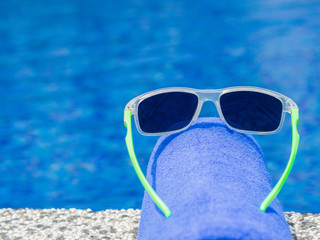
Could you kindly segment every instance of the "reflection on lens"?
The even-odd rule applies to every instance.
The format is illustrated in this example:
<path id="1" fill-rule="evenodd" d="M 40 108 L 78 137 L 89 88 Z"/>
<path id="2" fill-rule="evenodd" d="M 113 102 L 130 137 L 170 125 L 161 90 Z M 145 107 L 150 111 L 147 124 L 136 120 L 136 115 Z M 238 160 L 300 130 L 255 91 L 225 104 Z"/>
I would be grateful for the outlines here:
<path id="1" fill-rule="evenodd" d="M 167 93 L 162 93 L 148 98 L 141 101 L 138 107 L 138 114 L 139 124 L 142 131 L 146 133 L 157 133 L 173 131 L 183 128 L 188 125 L 191 121 L 194 115 L 197 108 L 198 102 L 198 97 L 194 94 L 183 92 L 171 92 Z"/>
<path id="2" fill-rule="evenodd" d="M 223 94 L 220 98 L 220 102 L 221 110 L 226 121 L 231 127 L 236 128 L 242 130 L 264 132 L 270 132 L 275 130 L 279 127 L 281 119 L 283 109 L 282 102 L 278 99 L 274 97 L 267 94 L 257 92 L 249 91 L 240 91 L 236 92 L 232 92 Z"/>

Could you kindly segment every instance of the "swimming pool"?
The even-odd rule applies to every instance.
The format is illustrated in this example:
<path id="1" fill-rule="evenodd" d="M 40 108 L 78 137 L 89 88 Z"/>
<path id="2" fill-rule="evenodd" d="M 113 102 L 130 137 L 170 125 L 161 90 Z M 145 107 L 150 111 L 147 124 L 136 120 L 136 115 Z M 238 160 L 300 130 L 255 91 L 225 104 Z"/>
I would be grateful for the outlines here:
<path id="1" fill-rule="evenodd" d="M 305 211 L 317 213 L 320 202 L 320 167 L 319 163 L 320 123 L 319 93 L 320 81 L 319 15 L 320 5 L 314 1 L 270 1 L 264 2 L 231 0 L 222 2 L 202 1 L 119 1 L 38 1 L 20 3 L 6 0 L 0 2 L 0 163 L 0 207 L 24 208 L 89 208 L 96 210 L 111 208 L 141 208 L 143 189 L 130 163 L 124 141 L 126 130 L 123 124 L 123 110 L 127 101 L 140 94 L 157 88 L 173 86 L 184 86 L 198 88 L 220 88 L 239 85 L 259 86 L 277 91 L 291 97 L 300 107 L 300 127 L 301 143 L 293 170 L 279 196 L 285 211 Z M 276 182 L 286 165 L 291 149 L 291 119 L 287 116 L 283 129 L 278 135 L 256 137 L 265 155 L 272 178 Z M 144 171 L 157 138 L 140 136 L 135 129 L 134 140 L 137 157 Z M 218 116 L 213 105 L 205 104 L 200 116 Z"/>

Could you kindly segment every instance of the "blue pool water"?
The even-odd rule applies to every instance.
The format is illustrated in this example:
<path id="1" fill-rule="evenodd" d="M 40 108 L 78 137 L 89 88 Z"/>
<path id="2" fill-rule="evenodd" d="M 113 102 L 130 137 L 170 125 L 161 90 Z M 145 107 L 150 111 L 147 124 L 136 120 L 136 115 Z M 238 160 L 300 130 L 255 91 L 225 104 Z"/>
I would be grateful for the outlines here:
<path id="1" fill-rule="evenodd" d="M 233 0 L 224 1 L 120 0 L 96 1 L 86 0 L 54 1 L 23 1 L 1 0 L 0 6 L 0 207 L 58 208 L 65 207 L 99 210 L 110 208 L 141 208 L 143 189 L 130 163 L 125 146 L 124 139 L 126 132 L 123 122 L 123 110 L 126 103 L 137 95 L 157 88 L 173 86 L 184 86 L 198 88 L 219 88 L 240 85 L 249 85 L 267 88 L 280 92 L 292 98 L 300 107 L 300 125 L 301 143 L 294 168 L 279 196 L 285 211 L 319 212 L 320 200 L 320 150 L 320 44 L 320 5 L 318 1 L 278 0 L 265 1 Z M 291 146 L 291 122 L 288 114 L 282 131 L 276 135 L 256 137 L 264 152 L 272 178 L 276 181 L 286 166 Z M 142 168 L 146 169 L 148 159 L 157 138 L 140 136 L 134 129 L 136 152 Z M 218 116 L 214 106 L 206 103 L 200 116 Z"/>

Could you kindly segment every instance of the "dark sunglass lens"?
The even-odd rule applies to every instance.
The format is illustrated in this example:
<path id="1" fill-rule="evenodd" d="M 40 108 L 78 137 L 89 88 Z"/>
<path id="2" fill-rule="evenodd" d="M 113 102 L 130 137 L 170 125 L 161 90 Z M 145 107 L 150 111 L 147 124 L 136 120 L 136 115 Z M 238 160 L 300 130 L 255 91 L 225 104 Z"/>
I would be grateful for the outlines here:
<path id="1" fill-rule="evenodd" d="M 267 94 L 257 92 L 249 91 L 241 91 L 237 92 L 232 92 L 224 94 L 220 97 L 220 102 L 221 110 L 226 121 L 231 127 L 236 128 L 242 130 L 262 132 L 270 132 L 276 130 L 279 126 L 281 119 L 283 107 L 282 102 L 278 99 L 274 97 Z"/>
<path id="2" fill-rule="evenodd" d="M 197 108 L 198 102 L 198 97 L 194 94 L 183 92 L 171 92 L 167 93 L 163 93 L 147 98 L 140 102 L 138 106 L 138 117 L 141 130 L 146 133 L 158 133 L 178 130 L 188 125 L 191 121 L 194 115 Z"/>

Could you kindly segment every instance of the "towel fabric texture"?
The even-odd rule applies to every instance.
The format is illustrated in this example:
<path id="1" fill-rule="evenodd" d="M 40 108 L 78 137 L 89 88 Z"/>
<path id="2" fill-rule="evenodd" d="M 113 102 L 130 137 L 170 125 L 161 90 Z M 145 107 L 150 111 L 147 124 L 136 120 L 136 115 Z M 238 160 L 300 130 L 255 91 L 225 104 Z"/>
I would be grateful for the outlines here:
<path id="1" fill-rule="evenodd" d="M 138 236 L 138 240 L 197 239 L 224 239 L 281 240 L 292 239 L 291 233 L 278 200 L 273 201 L 265 212 L 260 211 L 259 206 L 272 189 L 272 182 L 261 150 L 252 136 L 230 130 L 220 118 L 199 118 L 185 131 L 170 135 L 160 137 L 151 155 L 147 170 L 147 180 L 170 209 L 173 215 L 167 219 L 154 203 L 146 191 L 144 195 Z"/>

